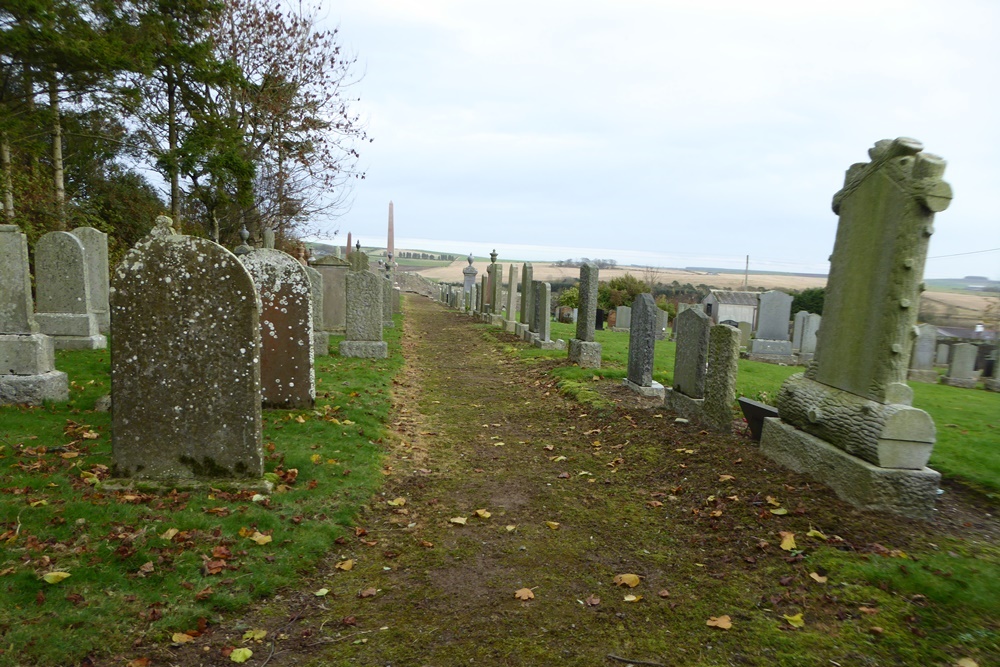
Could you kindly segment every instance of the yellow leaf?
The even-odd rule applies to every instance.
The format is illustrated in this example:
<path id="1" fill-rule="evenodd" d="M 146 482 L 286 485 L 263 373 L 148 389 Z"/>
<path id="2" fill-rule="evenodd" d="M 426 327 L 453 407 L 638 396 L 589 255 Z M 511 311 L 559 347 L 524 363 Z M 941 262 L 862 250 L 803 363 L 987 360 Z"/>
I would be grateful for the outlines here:
<path id="1" fill-rule="evenodd" d="M 779 533 L 782 538 L 780 546 L 782 550 L 790 551 L 796 549 L 795 536 L 793 532 L 785 531 L 780 531 Z"/>
<path id="2" fill-rule="evenodd" d="M 350 420 L 346 419 L 342 421 L 343 426 L 344 425 L 353 425 L 356 423 Z"/>
<path id="3" fill-rule="evenodd" d="M 265 535 L 255 531 L 249 538 L 257 544 L 262 546 L 271 542 L 273 537 L 269 535 Z"/>
<path id="4" fill-rule="evenodd" d="M 777 508 L 775 509 L 771 509 L 770 512 L 775 515 L 786 515 L 788 511 L 786 508 Z"/>
<path id="5" fill-rule="evenodd" d="M 267 631 L 262 629 L 252 629 L 245 632 L 242 638 L 245 641 L 260 641 L 264 639 L 267 635 Z"/>
<path id="6" fill-rule="evenodd" d="M 311 462 L 318 465 L 321 464 L 322 460 L 322 456 L 319 454 L 313 454 L 310 458 Z"/>
<path id="7" fill-rule="evenodd" d="M 237 663 L 243 663 L 253 656 L 253 652 L 249 648 L 235 648 L 230 655 L 230 661 Z"/>
<path id="8" fill-rule="evenodd" d="M 970 658 L 961 658 L 955 663 L 956 667 L 979 667 L 977 662 Z"/>
<path id="9" fill-rule="evenodd" d="M 802 612 L 791 616 L 783 615 L 783 617 L 791 626 L 796 628 L 800 628 L 804 627 L 805 623 Z"/>
<path id="10" fill-rule="evenodd" d="M 402 507 L 406 504 L 406 499 L 402 497 L 399 497 L 393 500 L 387 501 L 387 505 L 395 507 Z"/>
<path id="11" fill-rule="evenodd" d="M 626 602 L 637 602 L 643 599 L 643 596 L 639 595 L 634 595 L 630 594 L 624 596 L 623 600 Z"/>
<path id="12" fill-rule="evenodd" d="M 298 415 L 295 419 L 296 422 L 301 423 L 305 423 L 305 419 L 303 415 Z"/>
<path id="13" fill-rule="evenodd" d="M 481 518 L 486 519 L 491 518 L 491 513 L 485 509 L 475 509 L 475 514 Z"/>
<path id="14" fill-rule="evenodd" d="M 767 496 L 766 499 L 767 503 L 768 503 L 776 507 L 780 506 L 781 503 L 777 499 L 772 496 Z"/>
<path id="15" fill-rule="evenodd" d="M 505 442 L 501 442 L 503 441 L 494 443 L 495 448 L 496 447 L 503 446 L 505 445 Z"/>
<path id="16" fill-rule="evenodd" d="M 819 574 L 815 572 L 811 572 L 809 576 L 814 580 L 819 583 L 825 583 L 828 581 L 828 577 Z"/>
<path id="17" fill-rule="evenodd" d="M 353 559 L 349 559 L 342 561 L 338 562 L 335 566 L 335 568 L 344 571 L 350 571 L 353 567 L 354 563 Z"/>
<path id="18" fill-rule="evenodd" d="M 620 586 L 625 585 L 631 588 L 636 587 L 640 582 L 640 577 L 635 574 L 627 573 L 629 574 L 620 574 L 615 576 L 613 580 L 615 584 Z"/>
<path id="19" fill-rule="evenodd" d="M 505 527 L 507 532 L 512 532 L 517 529 L 516 528 L 517 526 L 513 524 L 510 524 Z"/>
<path id="20" fill-rule="evenodd" d="M 706 625 L 726 630 L 730 629 L 732 625 L 730 617 L 727 614 L 719 617 L 710 617 L 706 623 Z"/>
<path id="21" fill-rule="evenodd" d="M 805 534 L 809 537 L 814 537 L 826 541 L 828 538 L 821 532 L 812 528 Z"/>
<path id="22" fill-rule="evenodd" d="M 70 577 L 72 575 L 68 572 L 60 571 L 56 571 L 50 572 L 42 576 L 43 580 L 50 584 L 56 584 Z"/>
<path id="23" fill-rule="evenodd" d="M 735 479 L 734 475 L 724 474 L 719 476 L 719 481 L 721 482 L 730 481 Z"/>
<path id="24" fill-rule="evenodd" d="M 527 600 L 534 599 L 534 594 L 532 590 L 528 588 L 522 588 L 515 591 L 514 596 L 517 599 L 525 601 Z"/>
<path id="25" fill-rule="evenodd" d="M 177 632 L 179 633 L 173 633 L 172 638 L 172 642 L 176 644 L 180 644 L 192 642 L 194 638 L 187 634 Z"/>
<path id="26" fill-rule="evenodd" d="M 448 520 L 452 523 L 454 523 L 460 525 L 466 525 L 467 521 L 467 517 L 454 517 Z"/>
<path id="27" fill-rule="evenodd" d="M 47 500 L 42 499 L 42 500 L 35 501 L 30 503 L 31 508 L 32 507 L 36 507 L 48 505 Z"/>
<path id="28" fill-rule="evenodd" d="M 561 525 L 557 522 L 551 521 L 547 521 L 545 522 L 548 527 L 553 530 L 557 530 L 560 526 Z"/>
<path id="29" fill-rule="evenodd" d="M 255 532 L 246 527 L 241 527 L 238 532 L 240 537 L 248 537 Z"/>
<path id="30" fill-rule="evenodd" d="M 172 540 L 173 537 L 178 534 L 179 530 L 175 528 L 171 528 L 166 530 L 163 534 L 160 535 L 161 539 L 168 541 Z"/>
<path id="31" fill-rule="evenodd" d="M 321 597 L 325 596 L 329 593 L 329 589 L 325 588 L 321 588 L 314 592 L 314 596 Z"/>

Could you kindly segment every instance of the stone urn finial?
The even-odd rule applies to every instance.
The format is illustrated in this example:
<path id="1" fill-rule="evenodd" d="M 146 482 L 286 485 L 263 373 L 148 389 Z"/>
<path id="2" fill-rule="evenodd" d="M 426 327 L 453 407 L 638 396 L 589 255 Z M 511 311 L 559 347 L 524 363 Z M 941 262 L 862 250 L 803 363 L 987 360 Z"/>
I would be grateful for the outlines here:
<path id="1" fill-rule="evenodd" d="M 247 243 L 250 234 L 244 223 L 239 233 L 241 240 L 241 244 L 235 248 L 233 252 L 238 256 L 249 254 L 253 250 Z"/>
<path id="2" fill-rule="evenodd" d="M 495 249 L 490 253 L 491 263 L 495 264 L 498 256 L 498 254 Z"/>
<path id="3" fill-rule="evenodd" d="M 474 260 L 472 253 L 470 253 L 467 258 L 468 264 L 471 266 L 473 264 Z"/>

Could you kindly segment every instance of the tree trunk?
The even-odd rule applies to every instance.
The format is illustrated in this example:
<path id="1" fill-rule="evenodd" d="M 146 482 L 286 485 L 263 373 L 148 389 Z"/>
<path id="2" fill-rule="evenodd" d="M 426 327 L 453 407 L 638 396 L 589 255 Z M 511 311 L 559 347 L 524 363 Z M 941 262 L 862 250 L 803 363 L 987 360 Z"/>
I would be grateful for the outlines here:
<path id="1" fill-rule="evenodd" d="M 61 124 L 56 77 L 53 72 L 49 81 L 49 92 L 50 112 L 52 116 L 52 155 L 53 169 L 54 201 L 56 209 L 57 225 L 57 230 L 67 230 L 67 219 L 63 161 L 61 131 Z"/>
<path id="2" fill-rule="evenodd" d="M 170 211 L 176 230 L 180 220 L 180 202 L 179 169 L 177 162 L 178 137 L 177 116 L 177 84 L 174 77 L 173 67 L 169 66 L 167 76 L 168 118 L 168 138 L 170 189 Z"/>
<path id="3" fill-rule="evenodd" d="M 5 131 L 0 136 L 0 178 L 2 178 L 3 202 L 4 217 L 8 223 L 13 224 L 14 215 L 13 182 L 9 138 Z"/>

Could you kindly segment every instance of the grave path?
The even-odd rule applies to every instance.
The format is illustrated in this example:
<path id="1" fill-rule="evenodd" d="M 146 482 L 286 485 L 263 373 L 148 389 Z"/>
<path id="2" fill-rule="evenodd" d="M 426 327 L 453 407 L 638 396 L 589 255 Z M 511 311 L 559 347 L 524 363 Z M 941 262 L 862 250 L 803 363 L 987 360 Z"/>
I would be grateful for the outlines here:
<path id="1" fill-rule="evenodd" d="M 505 350 L 515 339 L 422 297 L 406 295 L 402 346 L 406 364 L 394 386 L 395 414 L 385 467 L 385 487 L 359 515 L 353 535 L 341 539 L 298 591 L 289 591 L 219 629 L 236 646 L 246 628 L 265 627 L 275 643 L 254 646 L 254 665 L 615 665 L 609 655 L 663 665 L 777 665 L 799 639 L 776 630 L 784 615 L 805 611 L 811 627 L 831 627 L 828 643 L 811 645 L 817 661 L 857 665 L 859 656 L 837 639 L 841 622 L 855 623 L 857 601 L 841 600 L 810 579 L 812 565 L 780 549 L 781 531 L 795 532 L 807 552 L 817 547 L 804 536 L 813 527 L 840 535 L 853 550 L 877 543 L 905 550 L 942 537 L 919 523 L 889 518 L 875 522 L 801 476 L 778 469 L 739 435 L 710 435 L 657 409 L 637 409 L 633 395 L 610 382 L 595 383 L 615 407 L 596 410 L 564 398 L 548 371 L 559 359 L 522 360 Z M 203 656 L 190 649 L 181 664 L 229 664 L 215 652 Z M 708 618 L 729 615 L 734 628 L 726 632 L 707 625 Z M 616 586 L 614 577 L 623 574 L 639 575 L 636 588 Z M 788 515 L 772 515 L 767 498 L 778 498 Z M 515 600 L 518 589 L 531 589 L 534 600 Z M 312 593 L 321 587 L 330 591 L 321 598 Z"/>

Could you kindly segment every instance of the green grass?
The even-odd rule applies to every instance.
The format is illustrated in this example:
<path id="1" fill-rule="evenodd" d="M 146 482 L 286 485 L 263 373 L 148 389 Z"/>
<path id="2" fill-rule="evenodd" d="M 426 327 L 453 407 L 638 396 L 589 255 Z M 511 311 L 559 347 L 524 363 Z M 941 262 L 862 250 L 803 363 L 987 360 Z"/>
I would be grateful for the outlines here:
<path id="1" fill-rule="evenodd" d="M 267 476 L 279 483 L 274 495 L 254 502 L 252 492 L 192 491 L 158 495 L 106 489 L 85 479 L 106 479 L 111 463 L 110 414 L 93 411 L 95 399 L 109 391 L 109 355 L 106 350 L 57 353 L 57 367 L 69 374 L 70 401 L 33 408 L 0 407 L 0 538 L 5 546 L 0 560 L 0 664 L 76 664 L 87 656 L 110 656 L 138 642 L 168 642 L 172 633 L 198 629 L 199 618 L 215 624 L 223 613 L 244 609 L 250 602 L 292 584 L 319 561 L 379 485 L 384 428 L 389 412 L 391 379 L 402 364 L 398 327 L 385 330 L 391 358 L 384 360 L 316 356 L 317 400 L 314 410 L 264 410 L 264 438 Z M 54 585 L 40 577 L 58 570 L 72 576 Z M 259 545 L 248 536 L 256 532 L 269 536 L 271 543 Z"/>
<path id="2" fill-rule="evenodd" d="M 989 494 L 1000 494 L 1000 393 L 913 382 L 909 384 L 914 390 L 913 406 L 929 412 L 937 427 L 937 441 L 929 465 L 949 477 L 959 479 Z M 599 401 L 598 394 L 586 386 L 594 377 L 625 378 L 628 354 L 628 332 L 595 331 L 595 340 L 602 344 L 602 368 L 597 371 L 562 365 L 553 370 L 564 391 L 585 401 Z M 737 386 L 738 395 L 773 404 L 781 385 L 788 376 L 804 370 L 801 366 L 782 366 L 740 359 Z M 668 387 L 672 376 L 675 344 L 666 340 L 656 342 L 653 378 Z M 565 358 L 566 352 L 521 348 L 519 354 L 524 358 Z M 575 336 L 575 325 L 553 322 L 550 337 L 568 340 Z"/>

